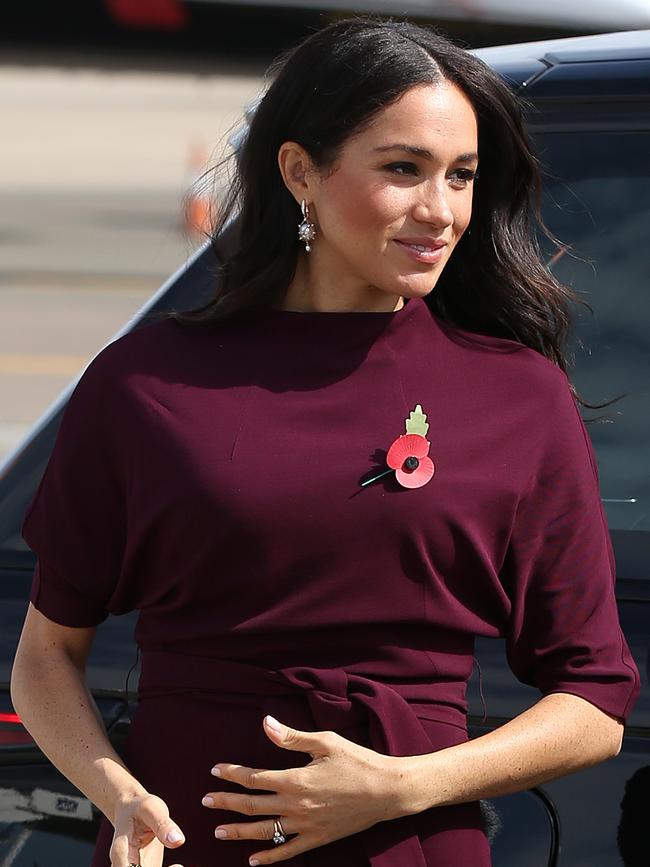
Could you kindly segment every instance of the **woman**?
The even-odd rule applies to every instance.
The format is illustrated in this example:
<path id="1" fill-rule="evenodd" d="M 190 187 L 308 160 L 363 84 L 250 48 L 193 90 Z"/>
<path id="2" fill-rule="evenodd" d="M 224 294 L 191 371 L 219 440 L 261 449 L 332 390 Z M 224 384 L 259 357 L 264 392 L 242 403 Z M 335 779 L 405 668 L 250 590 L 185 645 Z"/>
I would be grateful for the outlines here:
<path id="1" fill-rule="evenodd" d="M 24 536 L 39 558 L 11 687 L 16 708 L 47 755 L 106 815 L 92 864 L 199 867 L 256 864 L 482 867 L 491 863 L 478 800 L 532 786 L 615 755 L 639 679 L 618 624 L 613 589 L 614 561 L 599 496 L 595 458 L 566 375 L 562 351 L 570 297 L 541 263 L 528 218 L 537 176 L 515 100 L 483 63 L 428 31 L 405 23 L 339 22 L 312 36 L 280 64 L 252 122 L 222 226 L 237 201 L 242 211 L 214 301 L 201 310 L 141 328 L 113 343 L 88 368 L 68 406 L 52 459 L 25 522 Z M 136 638 L 143 653 L 139 706 L 123 757 L 106 740 L 82 674 L 95 627 L 108 615 L 140 609 Z M 544 694 L 535 705 L 491 734 L 467 741 L 465 692 L 476 636 L 504 636 L 513 672 Z M 45 659 L 47 690 L 30 679 Z"/>

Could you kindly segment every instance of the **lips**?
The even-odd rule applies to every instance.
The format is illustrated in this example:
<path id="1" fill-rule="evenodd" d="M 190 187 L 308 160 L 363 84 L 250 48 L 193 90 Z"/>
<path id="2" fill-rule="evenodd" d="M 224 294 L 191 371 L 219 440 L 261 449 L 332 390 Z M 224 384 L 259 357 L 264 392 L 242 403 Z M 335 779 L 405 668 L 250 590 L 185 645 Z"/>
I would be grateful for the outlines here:
<path id="1" fill-rule="evenodd" d="M 418 237 L 412 237 L 410 238 L 397 238 L 393 239 L 397 246 L 407 255 L 413 260 L 417 261 L 424 264 L 434 264 L 442 259 L 444 255 L 444 249 L 447 245 L 447 241 Z"/>
<path id="2" fill-rule="evenodd" d="M 419 252 L 432 252 L 447 245 L 447 241 L 419 238 L 396 238 L 395 241 L 400 244 L 415 249 Z"/>

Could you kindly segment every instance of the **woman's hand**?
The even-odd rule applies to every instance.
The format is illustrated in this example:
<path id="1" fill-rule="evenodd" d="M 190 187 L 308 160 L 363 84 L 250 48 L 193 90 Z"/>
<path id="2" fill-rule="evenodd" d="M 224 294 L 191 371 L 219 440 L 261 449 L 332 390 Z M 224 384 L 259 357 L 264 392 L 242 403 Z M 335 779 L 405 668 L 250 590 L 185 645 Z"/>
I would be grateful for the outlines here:
<path id="1" fill-rule="evenodd" d="M 170 818 L 168 808 L 164 801 L 156 796 L 148 793 L 143 795 L 135 796 L 116 806 L 113 823 L 115 830 L 110 852 L 110 867 L 126 867 L 131 863 L 142 867 L 162 867 L 164 847 L 175 848 L 185 842 L 182 832 Z M 183 867 L 179 863 L 171 867 Z"/>
<path id="2" fill-rule="evenodd" d="M 249 815 L 268 815 L 280 818 L 284 834 L 291 838 L 285 843 L 261 850 L 249 859 L 250 864 L 270 864 L 288 859 L 298 854 L 365 829 L 380 821 L 405 815 L 400 798 L 405 783 L 399 758 L 384 755 L 356 744 L 333 732 L 302 732 L 287 727 L 267 716 L 264 721 L 266 734 L 280 748 L 309 753 L 314 760 L 306 766 L 279 771 L 255 769 L 220 762 L 212 771 L 215 775 L 249 788 L 266 790 L 276 794 L 254 795 L 226 792 L 209 792 L 203 800 L 205 806 L 239 812 Z M 271 841 L 274 833 L 273 818 L 259 821 L 218 826 L 214 834 L 222 840 L 253 839 Z"/>

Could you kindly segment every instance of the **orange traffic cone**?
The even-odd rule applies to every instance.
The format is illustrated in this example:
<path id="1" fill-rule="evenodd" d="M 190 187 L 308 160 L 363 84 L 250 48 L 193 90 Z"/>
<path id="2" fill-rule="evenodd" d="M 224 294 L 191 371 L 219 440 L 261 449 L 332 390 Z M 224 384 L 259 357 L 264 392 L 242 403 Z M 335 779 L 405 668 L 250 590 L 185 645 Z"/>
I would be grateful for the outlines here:
<path id="1" fill-rule="evenodd" d="M 212 223 L 212 202 L 208 190 L 209 178 L 204 177 L 208 160 L 206 147 L 201 143 L 194 142 L 190 147 L 188 163 L 190 180 L 189 187 L 184 199 L 184 219 L 186 232 L 192 237 L 204 236 L 210 234 Z"/>

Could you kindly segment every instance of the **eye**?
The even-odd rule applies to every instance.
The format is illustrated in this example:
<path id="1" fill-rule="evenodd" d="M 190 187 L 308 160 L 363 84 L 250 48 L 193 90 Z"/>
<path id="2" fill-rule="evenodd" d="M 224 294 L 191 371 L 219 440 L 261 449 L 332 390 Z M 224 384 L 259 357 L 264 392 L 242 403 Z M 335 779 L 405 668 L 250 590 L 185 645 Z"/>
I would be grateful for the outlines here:
<path id="1" fill-rule="evenodd" d="M 461 168 L 453 171 L 450 176 L 450 179 L 453 185 L 459 188 L 464 188 L 478 177 L 478 168 L 475 170 Z"/>
<path id="2" fill-rule="evenodd" d="M 418 171 L 417 166 L 411 162 L 397 162 L 385 166 L 385 169 L 390 172 L 399 175 L 416 175 Z"/>

